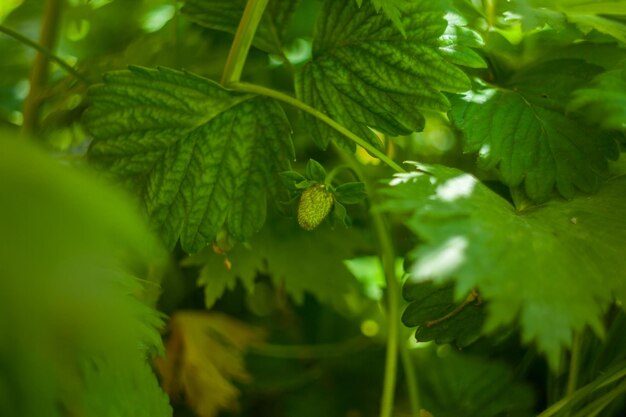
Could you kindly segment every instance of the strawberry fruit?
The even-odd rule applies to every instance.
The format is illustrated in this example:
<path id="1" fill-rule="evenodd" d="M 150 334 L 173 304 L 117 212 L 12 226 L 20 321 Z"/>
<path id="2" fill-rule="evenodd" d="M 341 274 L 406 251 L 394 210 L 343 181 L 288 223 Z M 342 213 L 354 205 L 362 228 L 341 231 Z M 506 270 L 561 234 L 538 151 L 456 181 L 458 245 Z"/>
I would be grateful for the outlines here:
<path id="1" fill-rule="evenodd" d="M 299 225 L 304 229 L 310 231 L 316 228 L 326 217 L 332 208 L 334 201 L 334 197 L 332 193 L 328 191 L 324 185 L 320 184 L 315 184 L 304 190 L 301 195 L 298 207 L 298 212 L 297 216 Z"/>

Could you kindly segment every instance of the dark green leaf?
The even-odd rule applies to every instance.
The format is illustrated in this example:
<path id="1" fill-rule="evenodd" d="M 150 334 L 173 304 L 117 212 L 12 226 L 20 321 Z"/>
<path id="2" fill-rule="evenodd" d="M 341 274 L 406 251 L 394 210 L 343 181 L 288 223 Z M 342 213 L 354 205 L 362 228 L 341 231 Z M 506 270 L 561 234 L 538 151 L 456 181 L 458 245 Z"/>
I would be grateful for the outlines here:
<path id="1" fill-rule="evenodd" d="M 361 182 L 351 182 L 342 184 L 335 188 L 335 191 L 334 191 L 336 199 L 341 203 L 346 204 L 356 204 L 361 202 L 367 198 L 367 194 L 365 188 L 365 184 Z"/>
<path id="2" fill-rule="evenodd" d="M 157 70 L 133 67 L 128 71 L 113 72 L 106 75 L 104 84 L 93 87 L 90 92 L 93 104 L 86 114 L 84 120 L 86 127 L 95 138 L 89 152 L 90 160 L 109 173 L 129 184 L 137 195 L 143 199 L 145 209 L 152 223 L 168 247 L 173 247 L 179 237 L 184 251 L 196 252 L 213 240 L 220 229 L 224 227 L 230 236 L 244 241 L 261 228 L 265 218 L 267 192 L 276 182 L 278 172 L 288 169 L 293 153 L 289 126 L 282 108 L 269 99 L 229 92 L 212 81 L 190 74 L 162 68 Z"/>
<path id="3" fill-rule="evenodd" d="M 409 327 L 418 326 L 415 337 L 418 342 L 424 342 L 433 340 L 438 343 L 450 343 L 455 341 L 458 347 L 465 347 L 474 341 L 480 336 L 485 316 L 484 305 L 473 301 L 445 320 L 440 320 L 455 311 L 462 302 L 454 301 L 454 286 L 451 282 L 443 285 L 437 285 L 431 282 L 413 282 L 409 279 L 403 287 L 404 298 L 411 302 L 404 312 L 402 318 L 403 323 Z"/>
<path id="4" fill-rule="evenodd" d="M 317 23 L 313 44 L 313 59 L 297 73 L 296 91 L 299 98 L 326 114 L 380 149 L 382 144 L 370 127 L 390 135 L 400 135 L 422 130 L 424 126 L 424 118 L 420 111 L 424 109 L 446 111 L 450 104 L 441 91 L 462 92 L 471 87 L 463 72 L 447 61 L 446 54 L 440 48 L 448 45 L 442 38 L 447 26 L 445 18 L 446 8 L 443 3 L 424 0 L 414 0 L 408 3 L 403 18 L 406 38 L 385 17 L 378 14 L 373 6 L 368 3 L 359 8 L 353 0 L 327 0 Z M 325 150 L 332 138 L 352 150 L 355 144 L 347 141 L 326 125 L 307 115 L 305 119 L 306 126 L 316 144 Z"/>
<path id="5" fill-rule="evenodd" d="M 215 254 L 211 251 L 199 254 L 186 263 L 190 265 L 203 265 L 198 283 L 205 287 L 206 302 L 209 308 L 227 288 L 232 288 L 239 278 L 249 291 L 253 290 L 255 277 L 260 273 L 269 274 L 277 287 L 283 287 L 299 303 L 303 302 L 305 293 L 310 293 L 322 301 L 340 304 L 345 302 L 344 297 L 355 288 L 356 281 L 342 262 L 346 259 L 352 258 L 356 253 L 355 244 L 362 247 L 363 236 L 355 229 L 343 229 L 331 230 L 325 226 L 308 232 L 298 229 L 294 222 L 281 219 L 267 225 L 261 232 L 251 239 L 249 246 L 239 245 L 227 254 L 231 265 L 230 270 L 224 266 L 224 257 Z"/>
<path id="6" fill-rule="evenodd" d="M 419 386 L 424 408 L 437 417 L 529 417 L 537 415 L 533 412 L 534 398 L 533 391 L 530 386 L 521 383 L 510 366 L 497 360 L 457 353 L 448 348 L 435 354 L 432 349 L 420 349 L 415 351 Z"/>
<path id="7" fill-rule="evenodd" d="M 192 21 L 207 28 L 232 33 L 236 32 L 246 4 L 246 0 L 186 0 L 181 11 Z M 296 8 L 299 0 L 270 0 L 259 25 L 252 45 L 267 52 L 282 55 L 283 51 L 284 38 L 288 27 L 288 23 Z"/>
<path id="8" fill-rule="evenodd" d="M 517 74 L 507 83 L 499 87 L 482 86 L 464 96 L 454 98 L 451 119 L 456 126 L 463 131 L 465 152 L 478 152 L 478 160 L 480 168 L 498 171 L 503 182 L 512 188 L 523 183 L 528 196 L 535 201 L 541 201 L 549 198 L 554 187 L 565 197 L 572 197 L 578 189 L 588 192 L 595 190 L 603 173 L 607 171 L 607 159 L 616 159 L 619 154 L 614 136 L 600 133 L 585 123 L 579 115 L 567 115 L 564 109 L 571 93 L 602 69 L 577 60 L 560 60 L 546 62 Z"/>
<path id="9" fill-rule="evenodd" d="M 488 316 L 485 326 L 487 331 L 519 321 L 522 327 L 523 341 L 536 343 L 539 350 L 546 353 L 552 366 L 558 365 L 561 348 L 570 345 L 573 332 L 590 325 L 599 335 L 604 331 L 600 316 L 614 299 L 626 300 L 626 258 L 623 253 L 626 242 L 626 198 L 626 175 L 617 176 L 603 185 L 598 194 L 591 197 L 578 197 L 568 201 L 557 200 L 518 213 L 511 204 L 469 175 L 452 168 L 420 166 L 421 170 L 432 173 L 417 172 L 399 174 L 383 192 L 388 198 L 382 207 L 389 211 L 410 213 L 406 225 L 425 242 L 411 254 L 417 261 L 410 267 L 411 279 L 416 281 L 432 279 L 438 282 L 456 279 L 456 300 L 460 299 L 476 286 L 488 304 Z"/>
<path id="10" fill-rule="evenodd" d="M 306 177 L 310 180 L 312 180 L 322 184 L 324 183 L 326 176 L 326 172 L 323 166 L 318 162 L 310 158 L 306 167 Z"/>

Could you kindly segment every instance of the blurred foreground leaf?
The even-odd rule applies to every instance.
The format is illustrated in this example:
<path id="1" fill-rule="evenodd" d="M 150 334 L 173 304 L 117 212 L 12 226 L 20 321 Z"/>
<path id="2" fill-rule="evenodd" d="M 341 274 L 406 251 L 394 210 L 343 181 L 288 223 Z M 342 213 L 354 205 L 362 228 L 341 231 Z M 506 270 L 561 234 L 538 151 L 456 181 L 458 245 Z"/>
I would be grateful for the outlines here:
<path id="1" fill-rule="evenodd" d="M 139 415 L 166 417 L 171 415 L 168 399 L 160 388 L 146 358 L 162 350 L 160 333 L 161 319 L 157 312 L 140 301 L 142 297 L 153 300 L 158 286 L 158 269 L 167 257 L 129 202 L 116 192 L 98 181 L 62 166 L 27 146 L 24 140 L 3 133 L 0 143 L 0 232 L 0 389 L 0 416 L 53 417 L 71 415 L 135 417 Z"/>

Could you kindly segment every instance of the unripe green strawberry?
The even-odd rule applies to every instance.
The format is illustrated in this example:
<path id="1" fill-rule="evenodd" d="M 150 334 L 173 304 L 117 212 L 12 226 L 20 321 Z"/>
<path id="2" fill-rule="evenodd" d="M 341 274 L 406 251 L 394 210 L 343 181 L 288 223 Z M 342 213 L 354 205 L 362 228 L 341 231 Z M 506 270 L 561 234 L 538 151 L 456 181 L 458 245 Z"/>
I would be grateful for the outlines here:
<path id="1" fill-rule="evenodd" d="M 298 224 L 304 229 L 310 231 L 316 228 L 326 217 L 329 213 L 334 203 L 334 198 L 332 193 L 328 191 L 324 185 L 319 184 L 315 184 L 304 190 L 301 195 L 298 207 Z"/>

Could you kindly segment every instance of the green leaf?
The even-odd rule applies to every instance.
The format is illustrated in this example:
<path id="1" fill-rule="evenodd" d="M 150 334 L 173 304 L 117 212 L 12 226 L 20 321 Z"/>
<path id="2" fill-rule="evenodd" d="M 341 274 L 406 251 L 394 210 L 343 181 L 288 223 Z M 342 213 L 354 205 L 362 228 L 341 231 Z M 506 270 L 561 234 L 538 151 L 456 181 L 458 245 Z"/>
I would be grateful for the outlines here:
<path id="1" fill-rule="evenodd" d="M 336 198 L 340 203 L 347 204 L 357 204 L 363 201 L 367 198 L 367 194 L 365 188 L 365 184 L 361 182 L 351 182 L 342 184 L 335 188 L 334 193 Z"/>
<path id="2" fill-rule="evenodd" d="M 353 276 L 363 285 L 364 292 L 367 297 L 373 300 L 380 301 L 383 297 L 383 290 L 386 286 L 385 276 L 382 264 L 379 257 L 375 256 L 366 256 L 345 260 L 344 263 Z M 402 264 L 402 259 L 398 258 L 396 271 L 399 278 L 403 273 Z"/>
<path id="3" fill-rule="evenodd" d="M 404 35 L 406 34 L 404 28 L 404 26 L 401 19 L 404 7 L 406 7 L 407 0 L 370 0 L 373 6 L 377 12 L 382 11 L 393 23 L 400 32 Z M 356 0 L 358 6 L 361 7 L 364 0 Z"/>
<path id="4" fill-rule="evenodd" d="M 319 228 L 310 232 L 301 231 L 292 221 L 282 219 L 269 224 L 258 234 L 252 238 L 248 246 L 239 245 L 226 255 L 231 263 L 230 269 L 224 266 L 224 257 L 207 251 L 192 258 L 187 264 L 203 265 L 198 283 L 205 287 L 205 300 L 209 308 L 227 288 L 232 288 L 239 278 L 249 292 L 253 290 L 255 279 L 258 273 L 268 274 L 277 287 L 284 287 L 297 303 L 303 302 L 305 293 L 310 293 L 321 301 L 339 304 L 345 302 L 344 297 L 354 289 L 356 282 L 343 263 L 345 259 L 352 258 L 356 253 L 355 242 L 362 242 L 363 238 L 356 229 L 339 229 Z"/>
<path id="5" fill-rule="evenodd" d="M 415 351 L 420 397 L 423 402 L 423 407 L 434 416 L 441 417 L 534 417 L 533 406 L 535 401 L 533 390 L 529 385 L 520 383 L 512 368 L 507 364 L 493 359 L 453 352 L 450 348 L 436 353 L 431 349 L 419 349 Z"/>
<path id="6" fill-rule="evenodd" d="M 461 15 L 454 12 L 449 12 L 444 16 L 448 22 L 448 26 L 442 38 L 443 45 L 440 49 L 451 63 L 471 68 L 486 68 L 487 64 L 483 58 L 471 48 L 484 48 L 484 43 L 480 35 L 476 32 L 466 27 L 467 22 Z"/>
<path id="7" fill-rule="evenodd" d="M 566 15 L 569 20 L 577 24 L 584 32 L 588 32 L 594 29 L 600 32 L 605 33 L 617 39 L 622 43 L 626 43 L 626 25 L 622 19 L 626 14 L 626 4 L 620 0 L 599 0 L 594 1 L 578 0 L 539 0 L 537 5 L 554 9 L 559 11 Z"/>
<path id="8" fill-rule="evenodd" d="M 333 219 L 338 221 L 346 227 L 350 227 L 352 225 L 352 221 L 347 212 L 346 207 L 341 203 L 335 200 L 333 207 Z"/>
<path id="9" fill-rule="evenodd" d="M 554 0 L 549 0 L 543 4 L 538 4 L 541 0 L 518 0 L 514 2 L 497 3 L 495 6 L 494 14 L 502 17 L 498 22 L 498 27 L 509 27 L 509 31 L 515 31 L 515 25 L 524 32 L 532 34 L 538 29 L 553 29 L 557 31 L 563 31 L 566 26 L 566 20 L 564 15 L 553 8 L 554 4 Z M 562 37 L 565 34 L 561 33 Z"/>
<path id="10" fill-rule="evenodd" d="M 472 343 L 480 336 L 485 318 L 485 312 L 484 305 L 474 302 L 464 306 L 462 310 L 455 312 L 461 303 L 454 300 L 454 286 L 451 282 L 440 286 L 428 281 L 426 282 L 407 282 L 403 287 L 404 298 L 411 302 L 404 312 L 402 318 L 403 323 L 408 327 L 418 327 L 415 336 L 418 342 L 434 341 L 441 344 L 455 342 L 457 346 L 464 347 Z M 444 320 L 445 317 L 454 312 L 454 314 Z"/>
<path id="11" fill-rule="evenodd" d="M 204 27 L 234 34 L 236 32 L 246 4 L 246 0 L 186 0 L 185 4 L 181 10 L 190 20 Z M 300 0 L 270 0 L 253 39 L 253 45 L 266 52 L 283 56 L 283 46 L 289 22 Z"/>
<path id="12" fill-rule="evenodd" d="M 460 299 L 473 288 L 478 287 L 481 295 L 488 303 L 488 317 L 484 329 L 488 331 L 520 321 L 524 342 L 535 342 L 538 349 L 546 354 L 553 368 L 558 364 L 561 348 L 570 345 L 572 333 L 590 325 L 599 335 L 604 331 L 600 316 L 614 299 L 626 300 L 626 260 L 623 249 L 626 244 L 626 198 L 626 175 L 617 176 L 604 184 L 596 196 L 575 198 L 569 201 L 557 200 L 519 212 L 507 201 L 476 180 L 473 176 L 451 168 L 416 165 L 422 172 L 399 174 L 383 192 L 388 198 L 381 209 L 394 212 L 407 212 L 410 216 L 405 224 L 425 242 L 416 248 L 411 256 L 418 260 L 410 267 L 411 281 L 433 280 L 441 282 L 456 279 L 456 300 Z"/>
<path id="13" fill-rule="evenodd" d="M 569 104 L 570 110 L 579 111 L 585 114 L 591 121 L 598 122 L 605 128 L 626 131 L 626 69 L 616 70 L 608 71 L 597 76 L 590 85 L 575 91 L 572 95 L 572 100 Z"/>
<path id="14" fill-rule="evenodd" d="M 65 166 L 43 154 L 22 137 L 0 131 L 0 228 L 2 235 L 0 246 L 0 380 L 0 415 L 27 417 L 82 415 L 131 417 L 141 415 L 164 417 L 173 415 L 169 403 L 149 365 L 150 356 L 163 350 L 160 332 L 162 322 L 160 314 L 140 300 L 149 298 L 153 289 L 159 290 L 160 272 L 165 266 L 167 255 L 128 197 L 94 178 Z"/>
<path id="15" fill-rule="evenodd" d="M 296 171 L 286 171 L 279 173 L 282 180 L 284 185 L 290 190 L 294 190 L 298 189 L 298 184 L 303 182 L 307 182 L 306 177 Z"/>
<path id="16" fill-rule="evenodd" d="M 329 116 L 380 149 L 382 144 L 370 127 L 390 135 L 401 135 L 423 130 L 424 118 L 420 110 L 446 111 L 450 104 L 441 91 L 460 92 L 470 89 L 470 85 L 465 74 L 446 59 L 446 54 L 440 48 L 447 45 L 442 38 L 447 26 L 445 18 L 446 8 L 443 3 L 424 0 L 414 0 L 408 3 L 403 18 L 406 38 L 383 16 L 379 15 L 371 4 L 365 4 L 360 8 L 351 0 L 327 0 L 319 17 L 313 42 L 313 59 L 296 74 L 296 92 L 298 97 Z M 305 114 L 305 125 L 317 145 L 325 150 L 332 138 L 353 151 L 355 146 L 324 124 Z"/>
<path id="17" fill-rule="evenodd" d="M 237 240 L 244 241 L 261 228 L 266 217 L 266 195 L 278 179 L 277 173 L 288 169 L 293 155 L 289 124 L 281 107 L 273 101 L 261 97 L 231 93 L 212 81 L 190 74 L 169 69 L 150 69 L 133 67 L 128 71 L 119 71 L 106 74 L 104 83 L 89 90 L 92 103 L 84 118 L 85 126 L 95 138 L 89 150 L 90 160 L 104 170 L 127 183 L 141 199 L 153 226 L 160 234 L 167 247 L 172 248 L 179 237 L 184 251 L 196 252 L 214 239 L 221 227 Z"/>
<path id="18" fill-rule="evenodd" d="M 453 108 L 450 114 L 452 122 L 463 132 L 465 152 L 478 152 L 479 167 L 488 170 L 497 170 L 503 182 L 512 188 L 523 183 L 526 192 L 532 200 L 541 201 L 549 198 L 554 187 L 565 197 L 573 197 L 577 188 L 588 193 L 595 190 L 603 173 L 607 171 L 607 159 L 616 159 L 619 155 L 614 135 L 599 133 L 583 121 L 579 114 L 566 114 L 565 107 L 571 92 L 581 86 L 600 71 L 599 67 L 575 60 L 558 60 L 543 63 L 514 75 L 509 81 L 501 86 L 482 86 L 464 96 L 458 96 L 453 99 Z"/>
<path id="19" fill-rule="evenodd" d="M 319 183 L 323 184 L 325 180 L 326 176 L 326 172 L 323 166 L 318 162 L 310 158 L 306 167 L 306 177 L 310 180 L 316 181 Z"/>
<path id="20" fill-rule="evenodd" d="M 537 5 L 544 7 L 551 6 L 568 13 L 575 14 L 595 14 L 618 15 L 626 15 L 626 4 L 620 0 L 597 0 L 593 1 L 581 0 L 536 0 Z"/>

